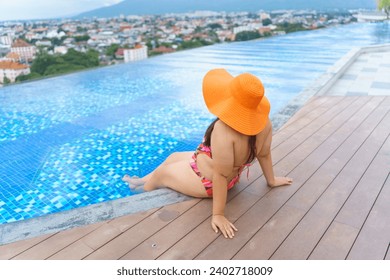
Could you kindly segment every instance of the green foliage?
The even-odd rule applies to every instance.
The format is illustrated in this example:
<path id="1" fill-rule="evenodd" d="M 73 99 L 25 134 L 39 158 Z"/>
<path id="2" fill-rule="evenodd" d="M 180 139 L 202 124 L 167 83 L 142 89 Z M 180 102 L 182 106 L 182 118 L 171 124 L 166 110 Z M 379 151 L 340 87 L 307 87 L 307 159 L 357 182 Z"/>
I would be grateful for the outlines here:
<path id="1" fill-rule="evenodd" d="M 75 36 L 74 38 L 76 42 L 88 41 L 90 38 L 90 36 L 88 35 L 84 35 L 80 36 Z"/>
<path id="2" fill-rule="evenodd" d="M 47 68 L 45 72 L 45 75 L 51 75 L 62 74 L 71 72 L 84 69 L 86 67 L 84 67 L 80 65 L 77 65 L 65 63 L 63 64 L 55 64 L 48 67 Z"/>
<path id="3" fill-rule="evenodd" d="M 51 42 L 53 46 L 61 46 L 63 42 L 67 37 L 65 36 L 61 37 L 60 39 L 56 37 L 49 39 Z"/>
<path id="4" fill-rule="evenodd" d="M 21 82 L 33 79 L 37 79 L 41 77 L 41 75 L 37 73 L 33 72 L 27 75 L 21 75 L 16 78 L 16 82 Z"/>
<path id="5" fill-rule="evenodd" d="M 179 47 L 178 49 L 180 50 L 187 49 L 195 48 L 204 46 L 212 44 L 213 43 L 208 42 L 204 40 L 198 39 L 194 39 L 190 41 L 183 41 Z"/>
<path id="6" fill-rule="evenodd" d="M 380 0 L 378 3 L 378 8 L 382 10 L 383 9 L 387 15 L 387 19 L 389 19 L 390 15 L 390 0 Z"/>
<path id="7" fill-rule="evenodd" d="M 271 25 L 272 24 L 272 20 L 268 18 L 263 20 L 262 19 L 262 24 L 265 26 Z"/>
<path id="8" fill-rule="evenodd" d="M 288 23 L 286 22 L 278 26 L 278 30 L 282 30 L 286 32 L 287 33 L 295 32 L 300 31 L 306 30 L 301 23 Z"/>
<path id="9" fill-rule="evenodd" d="M 57 63 L 57 57 L 59 56 L 54 56 L 50 55 L 45 51 L 41 50 L 38 54 L 36 58 L 34 60 L 31 66 L 31 72 L 37 73 L 40 75 L 44 75 L 46 68 L 52 65 Z"/>
<path id="10" fill-rule="evenodd" d="M 58 54 L 54 55 L 50 55 L 45 51 L 41 50 L 37 56 L 34 60 L 31 67 L 31 74 L 23 76 L 18 80 L 22 81 L 35 78 L 42 76 L 54 75 L 58 74 L 67 73 L 74 71 L 95 67 L 99 65 L 99 53 L 94 50 L 89 50 L 85 53 L 79 52 L 73 49 L 69 49 L 65 55 Z"/>
<path id="11" fill-rule="evenodd" d="M 257 39 L 261 37 L 260 33 L 257 31 L 243 31 L 236 34 L 235 41 L 245 41 Z"/>
<path id="12" fill-rule="evenodd" d="M 381 9 L 390 8 L 390 0 L 380 0 L 378 4 L 378 8 Z"/>
<path id="13" fill-rule="evenodd" d="M 194 29 L 194 33 L 199 33 L 203 32 L 203 28 L 199 26 L 196 26 L 195 31 Z"/>
<path id="14" fill-rule="evenodd" d="M 4 76 L 3 80 L 3 84 L 6 85 L 10 84 L 11 82 L 11 80 L 6 76 Z"/>
<path id="15" fill-rule="evenodd" d="M 207 27 L 213 29 L 222 29 L 222 25 L 218 23 L 210 23 L 212 24 L 208 24 Z"/>
<path id="16" fill-rule="evenodd" d="M 119 44 L 112 44 L 107 48 L 106 52 L 106 55 L 109 56 L 114 57 L 114 56 L 116 52 L 119 48 L 120 47 Z"/>

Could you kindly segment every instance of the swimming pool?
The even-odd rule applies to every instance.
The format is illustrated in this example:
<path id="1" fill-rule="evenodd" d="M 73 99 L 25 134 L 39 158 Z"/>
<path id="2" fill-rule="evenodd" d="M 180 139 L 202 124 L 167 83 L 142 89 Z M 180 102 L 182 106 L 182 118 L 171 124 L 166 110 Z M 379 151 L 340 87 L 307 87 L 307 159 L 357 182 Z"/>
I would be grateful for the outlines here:
<path id="1" fill-rule="evenodd" d="M 295 96 L 353 47 L 390 42 L 390 28 L 388 23 L 354 24 L 307 32 L 302 32 L 256 41 L 216 45 L 157 57 L 131 64 L 125 64 L 17 85 L 0 88 L 0 201 L 0 225 L 128 196 L 135 194 L 120 179 L 125 174 L 142 176 L 151 171 L 173 151 L 193 150 L 202 138 L 205 129 L 213 118 L 204 106 L 201 93 L 201 82 L 205 73 L 212 68 L 223 67 L 235 75 L 247 71 L 257 75 L 263 82 L 272 105 L 271 115 L 279 111 Z"/>

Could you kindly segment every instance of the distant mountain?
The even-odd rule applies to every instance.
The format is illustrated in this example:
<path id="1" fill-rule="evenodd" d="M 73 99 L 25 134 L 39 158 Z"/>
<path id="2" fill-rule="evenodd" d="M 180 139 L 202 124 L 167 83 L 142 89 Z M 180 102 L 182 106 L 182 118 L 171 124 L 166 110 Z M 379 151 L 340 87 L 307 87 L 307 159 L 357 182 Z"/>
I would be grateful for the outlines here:
<path id="1" fill-rule="evenodd" d="M 94 10 L 78 15 L 77 18 L 90 17 L 115 17 L 121 15 L 143 15 L 154 14 L 177 13 L 183 13 L 193 11 L 205 10 L 212 11 L 225 11 L 229 12 L 236 11 L 251 11 L 266 10 L 289 9 L 311 9 L 322 10 L 339 9 L 343 10 L 348 9 L 356 9 L 360 8 L 367 9 L 374 9 L 376 6 L 376 0 L 300 0 L 126 0 L 115 5 Z"/>

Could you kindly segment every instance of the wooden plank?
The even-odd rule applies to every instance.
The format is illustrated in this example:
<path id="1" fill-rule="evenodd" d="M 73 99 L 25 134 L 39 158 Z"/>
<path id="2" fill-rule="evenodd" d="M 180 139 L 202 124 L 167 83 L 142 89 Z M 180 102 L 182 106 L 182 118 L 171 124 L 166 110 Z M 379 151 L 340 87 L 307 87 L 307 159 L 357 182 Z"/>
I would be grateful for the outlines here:
<path id="1" fill-rule="evenodd" d="M 198 254 L 214 240 L 220 235 L 216 234 L 211 230 L 210 219 L 208 218 L 190 232 L 161 255 L 157 258 L 166 260 L 173 259 L 193 259 Z M 259 180 L 259 189 L 263 190 L 256 193 L 250 193 L 245 190 L 243 194 L 240 193 L 240 196 L 235 197 L 228 202 L 226 209 L 226 216 L 234 223 L 238 217 L 250 208 L 252 204 L 251 199 L 245 199 L 249 193 L 249 197 L 256 198 L 262 197 L 269 189 L 265 185 L 263 176 L 252 183 L 256 185 Z M 202 235 L 202 239 L 198 237 Z M 238 232 L 241 232 L 240 228 Z"/>
<path id="2" fill-rule="evenodd" d="M 145 240 L 166 226 L 182 214 L 187 211 L 195 205 L 200 202 L 200 199 L 194 199 L 176 204 L 170 205 L 164 207 L 133 227 L 119 235 L 115 238 L 86 257 L 85 259 L 98 259 L 107 260 L 118 259 L 137 246 Z"/>
<path id="3" fill-rule="evenodd" d="M 61 250 L 47 259 L 64 260 L 69 260 L 73 259 L 80 260 L 84 258 L 89 255 L 102 246 L 119 235 L 123 232 L 135 225 L 149 216 L 159 209 L 153 209 L 140 213 L 116 218 L 106 223 L 92 232 L 86 235 L 74 243 Z"/>
<path id="4" fill-rule="evenodd" d="M 221 255 L 227 258 L 231 258 L 247 242 L 274 214 L 305 182 L 337 148 L 349 135 L 345 130 L 340 130 L 341 136 L 337 137 L 338 141 L 328 140 L 332 142 L 333 148 L 329 145 L 320 145 L 311 155 L 309 150 L 310 156 L 305 159 L 298 167 L 292 166 L 290 171 L 286 172 L 287 173 L 293 170 L 289 175 L 295 179 L 294 184 L 288 187 L 273 189 L 242 217 L 236 222 L 236 226 L 244 229 L 245 233 L 240 232 L 227 246 L 221 238 L 219 238 L 209 246 L 200 254 L 195 258 L 204 259 L 209 259 L 218 258 L 217 251 Z M 345 124 L 345 117 L 352 113 L 346 114 L 347 108 L 327 125 L 320 130 L 319 134 L 323 133 L 323 130 L 329 130 L 329 127 L 334 128 L 331 124 L 341 121 Z M 319 141 L 320 142 L 327 138 L 323 136 L 318 138 L 313 138 L 313 142 Z M 279 163 L 274 168 L 276 174 L 280 174 Z M 361 99 L 359 103 L 370 99 Z M 306 152 L 306 149 L 299 152 L 299 153 Z M 290 164 L 295 160 L 289 160 Z M 313 144 L 308 141 L 306 143 Z M 300 154 L 296 154 L 298 158 Z M 259 212 L 262 215 L 259 217 Z M 296 150 L 292 153 L 295 154 Z"/>
<path id="5" fill-rule="evenodd" d="M 342 206 L 345 201 L 364 173 L 377 152 L 383 144 L 389 132 L 386 128 L 388 125 L 390 114 L 383 119 L 383 111 L 388 109 L 385 107 L 379 107 L 364 124 L 370 123 L 372 119 L 380 117 L 382 118 L 381 122 L 353 157 L 337 176 L 303 219 L 278 249 L 272 257 L 272 259 L 304 259 L 308 258 L 310 254 Z M 299 206 L 298 202 L 291 200 L 286 204 L 295 207 Z M 303 202 L 302 209 L 309 207 L 311 202 L 305 204 L 303 200 L 299 200 Z M 324 173 L 319 170 L 318 177 L 323 176 Z M 309 185 L 315 186 L 316 179 Z M 363 133 L 363 129 L 358 132 Z"/>
<path id="6" fill-rule="evenodd" d="M 212 200 L 203 200 L 202 202 L 195 206 L 169 225 L 148 239 L 126 255 L 121 258 L 124 259 L 157 259 L 159 256 L 202 223 L 206 221 L 210 224 L 211 211 L 212 207 Z M 259 199 L 251 193 L 242 192 L 231 200 L 226 207 L 226 215 L 229 220 L 233 221 L 237 219 L 241 213 L 245 211 Z M 216 235 L 212 232 L 211 227 L 207 230 L 214 235 Z"/>
<path id="7" fill-rule="evenodd" d="M 315 121 L 287 139 L 276 148 L 272 150 L 272 156 L 275 163 L 277 163 L 282 160 L 283 164 L 288 166 L 297 161 L 301 161 L 309 155 L 306 151 L 311 151 L 320 145 L 323 141 L 331 136 L 338 128 L 343 126 L 346 121 L 359 110 L 359 108 L 365 104 L 369 99 L 359 99 L 352 103 L 344 103 L 355 99 L 347 99 L 342 103 L 339 104 L 341 112 L 339 112 L 335 115 L 324 114 L 321 118 Z M 301 152 L 295 152 L 298 148 Z"/>
<path id="8" fill-rule="evenodd" d="M 323 192 L 328 185 L 333 181 L 348 161 L 360 148 L 360 147 L 368 137 L 377 145 L 367 147 L 371 150 L 371 154 L 361 151 L 362 156 L 369 156 L 363 165 L 361 158 L 358 164 L 361 169 L 365 170 L 375 155 L 383 144 L 383 142 L 386 137 L 386 130 L 384 121 L 382 121 L 384 115 L 388 112 L 388 108 L 380 105 L 384 98 L 374 98 L 368 103 L 341 128 L 330 138 L 322 144 L 322 149 L 335 149 L 334 143 L 337 143 L 335 152 L 328 158 L 321 167 L 305 184 L 289 201 L 288 205 L 300 208 L 307 211 L 314 203 Z M 378 141 L 370 136 L 374 130 L 380 136 Z M 380 128 L 375 129 L 379 122 L 381 122 Z M 349 134 L 348 138 L 343 141 L 344 136 Z M 353 176 L 357 173 L 352 170 Z M 346 177 L 347 179 L 351 179 L 351 177 Z M 340 140 L 336 138 L 340 136 Z"/>
<path id="9" fill-rule="evenodd" d="M 304 211 L 291 207 L 285 207 L 279 211 L 262 227 L 260 231 L 249 240 L 237 253 L 233 258 L 236 260 L 252 260 L 269 259 L 272 254 L 288 235 L 293 227 L 301 220 L 305 213 Z"/>
<path id="10" fill-rule="evenodd" d="M 76 228 L 60 232 L 52 236 L 40 243 L 18 255 L 11 259 L 24 260 L 42 260 L 47 258 L 54 254 L 60 250 L 71 244 L 90 232 L 102 225 L 100 223 L 78 228 Z"/>
<path id="11" fill-rule="evenodd" d="M 390 169 L 390 160 L 389 156 L 390 152 L 390 139 L 387 139 L 385 143 L 371 164 L 368 170 L 351 195 L 348 199 L 335 220 L 341 223 L 347 224 L 356 228 L 361 228 L 381 189 Z"/>
<path id="12" fill-rule="evenodd" d="M 115 227 L 121 231 L 122 232 L 123 232 L 129 229 L 150 216 L 159 210 L 161 208 L 156 208 L 152 209 L 149 209 L 149 210 L 133 214 L 127 215 L 121 216 L 123 217 L 118 217 L 108 222 L 110 225 Z"/>
<path id="13" fill-rule="evenodd" d="M 386 142 L 374 159 L 346 202 L 336 217 L 334 221 L 312 253 L 309 259 L 345 259 L 347 256 L 359 232 L 387 177 L 389 168 L 382 168 L 389 164 L 390 140 L 388 137 Z"/>
<path id="14" fill-rule="evenodd" d="M 106 225 L 89 234 L 82 238 L 83 242 L 90 247 L 95 250 L 99 248 L 109 241 L 114 237 L 115 237 L 139 223 L 157 211 L 159 209 L 153 209 L 144 212 L 126 216 L 115 219 L 111 221 Z"/>
<path id="15" fill-rule="evenodd" d="M 316 260 L 340 260 L 345 259 L 359 232 L 359 230 L 351 226 L 336 222 L 333 222 L 329 228 L 326 233 L 309 257 L 309 259 Z"/>
<path id="16" fill-rule="evenodd" d="M 292 125 L 296 126 L 298 120 L 303 119 L 309 123 L 315 119 L 323 114 L 328 108 L 332 107 L 329 103 L 336 102 L 336 99 L 332 98 L 328 98 L 327 96 L 315 96 L 310 99 L 308 103 L 307 103 L 297 112 L 292 116 L 290 118 L 276 133 L 277 134 L 288 127 L 292 126 Z M 338 97 L 339 102 L 345 97 Z"/>
<path id="17" fill-rule="evenodd" d="M 257 203 L 244 214 L 240 219 L 235 222 L 235 226 L 239 229 L 234 238 L 228 240 L 221 236 L 220 236 L 213 242 L 203 249 L 198 255 L 194 256 L 195 259 L 208 260 L 213 259 L 217 260 L 226 259 L 231 259 L 235 254 L 261 227 L 275 212 L 279 206 L 278 203 L 266 196 L 259 200 L 263 203 Z"/>
<path id="18" fill-rule="evenodd" d="M 381 260 L 385 258 L 388 253 L 388 249 L 390 242 L 390 205 L 389 201 L 390 193 L 390 177 L 387 177 L 387 179 L 363 227 L 347 258 L 347 259 L 360 260 Z"/>
<path id="19" fill-rule="evenodd" d="M 94 249 L 93 249 L 80 240 L 77 240 L 77 241 L 64 248 L 58 252 L 46 259 L 51 260 L 80 260 L 84 258 L 86 256 L 94 252 Z"/>
<path id="20" fill-rule="evenodd" d="M 284 126 L 280 129 L 276 133 L 272 143 L 273 147 L 277 147 L 282 143 L 287 140 L 292 136 L 297 134 L 301 136 L 303 128 L 304 130 L 308 126 L 317 129 L 327 122 L 354 102 L 358 100 L 357 98 L 353 97 L 346 98 L 344 96 L 341 100 L 331 99 L 333 102 L 331 107 L 325 106 L 309 114 L 304 117 L 300 118 L 294 122 L 294 125 L 288 126 Z"/>
<path id="21" fill-rule="evenodd" d="M 274 165 L 279 166 L 279 174 L 284 175 L 294 168 L 297 164 L 303 160 L 328 137 L 334 130 L 333 126 L 338 126 L 343 125 L 346 120 L 353 114 L 356 113 L 357 109 L 365 104 L 369 98 L 357 100 L 356 98 L 345 98 L 342 102 L 338 103 L 338 107 L 336 117 L 333 116 L 334 112 L 328 109 L 326 114 L 317 119 L 303 129 L 300 134 L 288 138 L 283 144 L 273 148 L 272 153 L 273 161 Z M 263 174 L 256 163 L 250 169 L 251 173 L 261 175 Z M 255 191 L 256 187 L 253 184 L 246 189 L 249 191 Z M 315 135 L 315 141 L 306 141 L 311 135 Z M 293 159 L 290 160 L 285 160 L 286 155 Z M 276 136 L 273 140 L 277 141 L 280 137 Z M 330 123 L 325 126 L 326 122 Z M 296 149 L 297 146 L 299 150 Z"/>
<path id="22" fill-rule="evenodd" d="M 122 257 L 120 259 L 138 259 L 142 260 L 155 259 L 184 236 L 210 216 L 212 205 L 212 200 L 206 199 L 200 202 L 178 218 L 173 222 L 150 237 Z"/>
<path id="23" fill-rule="evenodd" d="M 36 245 L 40 243 L 50 237 L 54 235 L 52 234 L 48 234 L 46 235 L 45 235 L 29 239 L 19 241 L 0 246 L 0 260 L 6 260 L 10 259 Z"/>

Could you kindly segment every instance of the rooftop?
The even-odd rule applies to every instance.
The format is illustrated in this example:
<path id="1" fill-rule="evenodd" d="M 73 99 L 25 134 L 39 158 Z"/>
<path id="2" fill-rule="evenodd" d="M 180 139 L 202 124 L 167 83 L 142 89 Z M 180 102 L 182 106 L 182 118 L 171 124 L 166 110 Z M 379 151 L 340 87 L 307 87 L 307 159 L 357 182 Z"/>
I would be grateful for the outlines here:
<path id="1" fill-rule="evenodd" d="M 251 166 L 248 177 L 242 176 L 240 183 L 229 192 L 226 216 L 240 229 L 233 240 L 227 240 L 210 230 L 210 217 L 212 201 L 208 199 L 185 199 L 181 202 L 82 226 L 76 222 L 70 230 L 52 230 L 38 236 L 0 246 L 0 259 L 197 259 L 362 259 L 389 260 L 390 208 L 388 201 L 390 194 L 389 166 L 390 142 L 390 83 L 388 79 L 390 68 L 390 46 L 374 47 L 353 50 L 341 60 L 295 100 L 291 107 L 296 109 L 298 100 L 307 100 L 294 115 L 275 132 L 272 150 L 275 173 L 295 178 L 292 186 L 272 189 L 267 187 L 258 164 Z M 12 227 L 12 223 L 0 228 L 1 238 L 21 229 Z M 26 230 L 22 235 L 32 237 Z M 41 229 L 46 226 L 37 220 Z"/>
<path id="2" fill-rule="evenodd" d="M 22 64 L 12 61 L 0 61 L 0 69 L 11 69 L 15 70 L 26 69 L 30 67 L 27 65 Z"/>
<path id="3" fill-rule="evenodd" d="M 25 41 L 21 39 L 16 39 L 12 45 L 12 48 L 28 47 L 30 47 L 32 46 Z"/>
<path id="4" fill-rule="evenodd" d="M 14 52 L 11 52 L 7 54 L 6 57 L 7 59 L 14 60 L 18 60 L 16 61 L 20 60 L 21 56 L 20 58 L 20 55 Z"/>

